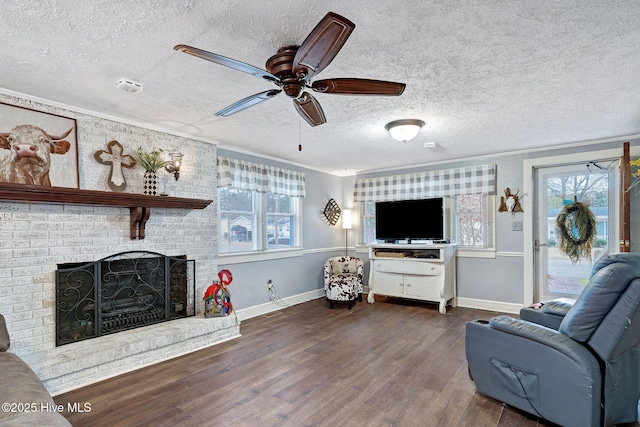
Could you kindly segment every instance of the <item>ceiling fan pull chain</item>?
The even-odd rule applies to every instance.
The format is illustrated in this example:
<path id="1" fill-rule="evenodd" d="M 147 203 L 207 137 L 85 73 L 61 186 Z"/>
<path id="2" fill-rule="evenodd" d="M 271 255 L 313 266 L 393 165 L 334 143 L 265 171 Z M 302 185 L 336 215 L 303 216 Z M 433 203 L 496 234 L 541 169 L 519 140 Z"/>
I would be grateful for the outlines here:
<path id="1" fill-rule="evenodd" d="M 298 134 L 299 138 L 298 151 L 300 152 L 302 151 L 301 136 L 301 121 L 302 119 L 300 115 L 298 118 Z"/>

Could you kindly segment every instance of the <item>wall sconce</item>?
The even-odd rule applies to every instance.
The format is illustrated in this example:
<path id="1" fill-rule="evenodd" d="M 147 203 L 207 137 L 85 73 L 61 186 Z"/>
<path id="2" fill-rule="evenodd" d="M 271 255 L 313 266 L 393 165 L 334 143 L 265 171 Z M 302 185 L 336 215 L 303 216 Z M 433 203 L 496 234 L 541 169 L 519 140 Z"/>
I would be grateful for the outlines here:
<path id="1" fill-rule="evenodd" d="M 348 248 L 348 230 L 352 228 L 352 224 L 351 209 L 343 209 L 342 212 L 342 227 L 345 231 L 345 256 L 347 256 Z"/>
<path id="2" fill-rule="evenodd" d="M 424 121 L 416 119 L 405 119 L 403 120 L 399 120 L 393 121 L 387 124 L 385 128 L 395 140 L 403 142 L 407 142 L 417 136 L 422 127 L 426 124 Z"/>
<path id="3" fill-rule="evenodd" d="M 183 154 L 176 150 L 169 153 L 170 159 L 171 157 L 170 163 L 165 168 L 168 173 L 173 173 L 176 181 L 179 179 L 179 173 L 181 166 Z"/>

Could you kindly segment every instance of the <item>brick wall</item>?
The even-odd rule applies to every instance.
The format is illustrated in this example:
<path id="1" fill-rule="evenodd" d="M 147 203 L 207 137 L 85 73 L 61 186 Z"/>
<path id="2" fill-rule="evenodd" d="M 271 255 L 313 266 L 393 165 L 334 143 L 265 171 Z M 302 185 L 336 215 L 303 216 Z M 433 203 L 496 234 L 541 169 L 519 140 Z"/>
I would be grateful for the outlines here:
<path id="1" fill-rule="evenodd" d="M 0 201 L 0 311 L 6 318 L 11 338 L 11 351 L 22 356 L 50 351 L 55 348 L 54 327 L 54 301 L 55 271 L 58 263 L 93 261 L 119 252 L 133 250 L 149 250 L 168 255 L 185 255 L 196 260 L 196 293 L 198 304 L 197 312 L 201 317 L 203 308 L 200 297 L 216 275 L 216 212 L 215 201 L 204 210 L 152 209 L 144 240 L 131 240 L 129 236 L 129 209 L 103 206 L 39 203 L 23 203 Z M 77 119 L 78 157 L 81 189 L 109 191 L 107 184 L 109 166 L 100 164 L 94 159 L 94 152 L 105 149 L 109 141 L 116 140 L 122 144 L 126 154 L 138 148 L 161 148 L 167 152 L 177 149 L 185 155 L 179 181 L 175 181 L 172 175 L 165 174 L 166 190 L 168 195 L 215 200 L 216 145 L 210 143 L 173 135 L 7 95 L 0 93 L 0 102 L 16 105 Z M 142 193 L 142 167 L 123 170 L 128 185 L 124 192 Z M 67 351 L 73 351 L 71 343 Z M 0 129 L 1 133 L 11 129 Z"/>

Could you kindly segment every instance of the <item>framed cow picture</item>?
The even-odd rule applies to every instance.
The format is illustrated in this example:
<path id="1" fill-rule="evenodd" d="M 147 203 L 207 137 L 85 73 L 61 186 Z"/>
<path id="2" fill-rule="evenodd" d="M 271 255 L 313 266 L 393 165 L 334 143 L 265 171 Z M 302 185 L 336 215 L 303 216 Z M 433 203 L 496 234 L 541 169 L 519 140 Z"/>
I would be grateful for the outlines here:
<path id="1" fill-rule="evenodd" d="M 5 182 L 20 184 L 79 188 L 77 129 L 76 120 L 58 115 L 3 103 L 0 103 L 0 183 Z"/>

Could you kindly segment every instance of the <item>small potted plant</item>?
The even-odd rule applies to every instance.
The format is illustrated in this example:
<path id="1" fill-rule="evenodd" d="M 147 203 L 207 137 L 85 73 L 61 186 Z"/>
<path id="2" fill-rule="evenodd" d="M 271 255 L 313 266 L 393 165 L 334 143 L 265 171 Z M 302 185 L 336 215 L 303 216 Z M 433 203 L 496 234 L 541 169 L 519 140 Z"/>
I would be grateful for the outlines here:
<path id="1" fill-rule="evenodd" d="M 154 149 L 151 151 L 144 151 L 140 146 L 133 155 L 139 165 L 140 165 L 145 169 L 144 178 L 144 194 L 155 195 L 157 194 L 157 184 L 158 182 L 157 171 L 162 168 L 166 167 L 170 162 L 170 161 L 163 158 L 163 149 Z"/>

